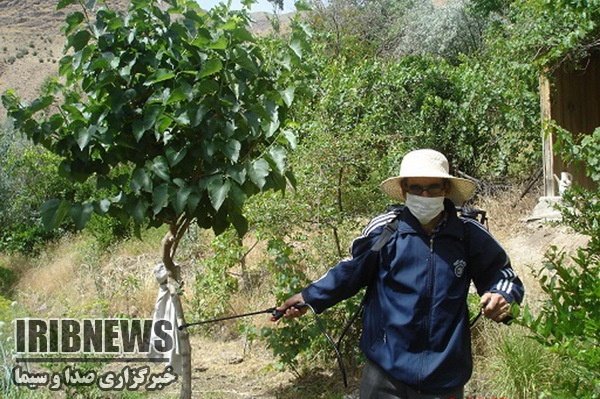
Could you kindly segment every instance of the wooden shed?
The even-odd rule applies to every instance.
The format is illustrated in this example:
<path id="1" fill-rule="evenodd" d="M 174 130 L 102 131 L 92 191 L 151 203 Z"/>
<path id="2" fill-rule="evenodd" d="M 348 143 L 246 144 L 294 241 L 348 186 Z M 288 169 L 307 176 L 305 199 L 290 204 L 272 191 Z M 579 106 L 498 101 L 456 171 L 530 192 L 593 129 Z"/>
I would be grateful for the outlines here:
<path id="1" fill-rule="evenodd" d="M 575 68 L 563 65 L 559 66 L 550 74 L 540 78 L 541 109 L 544 120 L 552 120 L 562 127 L 573 133 L 585 135 L 590 134 L 600 125 L 600 50 L 592 53 Z M 586 177 L 583 168 L 565 164 L 561 158 L 554 154 L 553 147 L 556 137 L 552 134 L 545 137 L 543 141 L 544 177 L 544 195 L 550 197 L 558 195 L 558 187 L 554 176 L 560 176 L 562 172 L 569 172 L 578 184 L 587 188 L 595 188 L 594 183 Z"/>

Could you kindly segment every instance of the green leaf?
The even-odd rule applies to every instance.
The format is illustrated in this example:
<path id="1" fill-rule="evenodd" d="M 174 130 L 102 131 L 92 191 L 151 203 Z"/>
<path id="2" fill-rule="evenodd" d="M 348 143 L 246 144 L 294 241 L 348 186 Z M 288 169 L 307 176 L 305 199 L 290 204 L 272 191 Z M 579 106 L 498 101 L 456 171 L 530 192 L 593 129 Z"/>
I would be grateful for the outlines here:
<path id="1" fill-rule="evenodd" d="M 240 65 L 246 69 L 256 74 L 258 73 L 258 69 L 256 65 L 252 59 L 251 59 L 246 51 L 242 49 L 235 49 L 234 52 L 235 57 L 235 61 Z"/>
<path id="2" fill-rule="evenodd" d="M 34 100 L 29 108 L 29 112 L 33 113 L 37 112 L 43 109 L 52 104 L 54 100 L 54 96 L 45 96 Z"/>
<path id="3" fill-rule="evenodd" d="M 219 212 L 213 219 L 211 225 L 212 223 L 212 228 L 215 235 L 218 236 L 226 231 L 227 229 L 230 225 L 231 224 L 227 217 L 227 213 L 228 212 L 224 211 L 223 212 Z"/>
<path id="4" fill-rule="evenodd" d="M 286 90 L 282 91 L 280 91 L 281 96 L 285 104 L 289 107 L 290 107 L 292 103 L 294 98 L 295 88 L 294 86 L 289 86 Z"/>
<path id="5" fill-rule="evenodd" d="M 70 14 L 69 14 L 66 19 L 67 26 L 65 28 L 65 34 L 68 35 L 78 26 L 83 22 L 85 17 L 84 17 L 83 13 L 79 12 L 75 12 Z"/>
<path id="6" fill-rule="evenodd" d="M 193 213 L 196 209 L 200 201 L 200 196 L 196 191 L 192 191 L 188 197 L 187 206 L 187 210 L 191 213 Z"/>
<path id="7" fill-rule="evenodd" d="M 210 44 L 209 48 L 215 50 L 223 50 L 227 49 L 228 43 L 228 41 L 226 37 L 225 36 L 221 36 L 217 41 Z"/>
<path id="8" fill-rule="evenodd" d="M 131 215 L 135 221 L 139 224 L 143 223 L 145 219 L 145 215 L 148 208 L 147 201 L 143 198 L 138 198 L 136 202 L 132 204 L 129 208 Z"/>
<path id="9" fill-rule="evenodd" d="M 266 160 L 261 158 L 253 162 L 248 170 L 248 174 L 251 180 L 259 189 L 263 188 L 266 182 L 266 178 L 269 174 L 270 170 L 270 165 Z"/>
<path id="10" fill-rule="evenodd" d="M 191 103 L 188 107 L 188 114 L 190 121 L 190 126 L 193 128 L 197 127 L 203 120 L 205 116 L 209 110 L 204 104 L 196 105 Z"/>
<path id="11" fill-rule="evenodd" d="M 199 83 L 195 87 L 201 95 L 202 94 L 207 95 L 216 93 L 220 88 L 220 87 L 219 83 L 215 80 L 213 79 L 209 79 L 211 80 L 204 80 Z"/>
<path id="12" fill-rule="evenodd" d="M 300 58 L 302 58 L 302 46 L 300 41 L 296 39 L 297 40 L 292 40 L 290 44 L 289 45 L 290 49 Z"/>
<path id="13" fill-rule="evenodd" d="M 178 124 L 183 125 L 188 125 L 190 124 L 190 120 L 187 112 L 183 109 L 178 109 L 176 113 L 174 121 Z"/>
<path id="14" fill-rule="evenodd" d="M 311 11 L 312 9 L 312 7 L 310 5 L 310 4 L 303 0 L 296 0 L 294 3 L 295 7 L 297 11 Z"/>
<path id="15" fill-rule="evenodd" d="M 284 137 L 287 142 L 292 150 L 296 148 L 297 146 L 297 138 L 294 132 L 289 130 L 285 130 L 283 131 L 282 132 L 282 137 Z"/>
<path id="16" fill-rule="evenodd" d="M 173 167 L 175 166 L 183 160 L 187 154 L 187 149 L 186 147 L 180 148 L 182 149 L 177 150 L 172 147 L 167 147 L 165 153 L 170 166 Z"/>
<path id="17" fill-rule="evenodd" d="M 187 205 L 189 196 L 192 192 L 192 188 L 188 186 L 185 186 L 179 189 L 178 188 L 173 205 L 175 210 L 178 215 L 182 214 L 185 209 Z"/>
<path id="18" fill-rule="evenodd" d="M 206 61 L 200 71 L 197 78 L 201 79 L 205 77 L 209 76 L 218 72 L 222 69 L 223 65 L 220 59 L 211 59 L 207 61 Z"/>
<path id="19" fill-rule="evenodd" d="M 235 140 L 231 140 L 226 143 L 226 144 L 223 150 L 224 155 L 232 161 L 232 163 L 236 163 L 238 161 L 240 153 L 241 147 L 241 145 L 239 141 Z"/>
<path id="20" fill-rule="evenodd" d="M 296 178 L 294 174 L 291 170 L 287 170 L 289 171 L 286 171 L 285 175 L 292 188 L 294 188 L 294 190 L 297 186 L 297 182 Z"/>
<path id="21" fill-rule="evenodd" d="M 174 90 L 171 93 L 170 97 L 167 99 L 166 103 L 167 105 L 172 103 L 181 101 L 186 100 L 186 96 L 182 87 L 179 87 Z"/>
<path id="22" fill-rule="evenodd" d="M 246 179 L 247 172 L 245 168 L 241 167 L 241 165 L 231 165 L 227 170 L 227 174 L 235 181 L 240 185 L 242 185 L 245 183 Z"/>
<path id="23" fill-rule="evenodd" d="M 79 230 L 83 229 L 87 224 L 91 218 L 93 211 L 93 207 L 92 203 L 87 203 L 83 204 L 73 204 L 69 210 L 69 216 L 71 217 L 75 224 L 76 229 Z"/>
<path id="24" fill-rule="evenodd" d="M 132 180 L 130 186 L 133 192 L 138 192 L 142 189 L 148 192 L 152 192 L 152 182 L 146 171 L 142 168 L 138 168 L 133 172 L 132 176 Z"/>
<path id="25" fill-rule="evenodd" d="M 157 214 L 164 208 L 168 205 L 169 201 L 169 194 L 168 185 L 169 184 L 165 183 L 161 185 L 154 188 L 153 193 L 153 211 L 155 215 Z"/>
<path id="26" fill-rule="evenodd" d="M 150 170 L 159 177 L 164 180 L 168 181 L 170 180 L 169 169 L 167 161 L 164 156 L 158 156 L 151 162 L 150 166 Z"/>
<path id="27" fill-rule="evenodd" d="M 57 5 L 56 10 L 58 11 L 76 2 L 78 0 L 60 0 Z"/>
<path id="28" fill-rule="evenodd" d="M 212 205 L 214 209 L 218 211 L 221 207 L 227 196 L 229 192 L 231 184 L 229 180 L 225 179 L 219 177 L 219 178 L 212 179 L 207 188 L 210 200 Z"/>
<path id="29" fill-rule="evenodd" d="M 147 130 L 151 128 L 155 123 L 159 115 L 161 115 L 163 111 L 164 110 L 162 106 L 158 105 L 152 105 L 148 107 L 147 107 L 144 111 L 143 121 L 145 130 Z"/>
<path id="30" fill-rule="evenodd" d="M 163 115 L 159 119 L 158 117 L 157 123 L 158 121 L 156 128 L 157 131 L 162 134 L 163 133 L 169 128 L 174 121 L 173 119 Z"/>
<path id="31" fill-rule="evenodd" d="M 245 203 L 247 196 L 245 192 L 237 185 L 232 183 L 230 191 L 231 193 L 230 195 L 236 205 L 240 208 L 242 208 Z"/>
<path id="32" fill-rule="evenodd" d="M 82 151 L 89 143 L 92 137 L 97 131 L 97 126 L 93 125 L 86 129 L 85 127 L 84 127 L 79 130 L 77 136 L 77 143 L 79 147 Z"/>
<path id="33" fill-rule="evenodd" d="M 108 211 L 110 208 L 111 203 L 108 199 L 103 199 L 98 202 L 95 207 L 96 212 L 101 215 L 105 215 Z"/>
<path id="34" fill-rule="evenodd" d="M 69 37 L 69 42 L 70 44 L 73 48 L 75 52 L 77 52 L 81 50 L 88 45 L 88 43 L 91 37 L 91 33 L 90 32 L 86 30 L 82 30 L 73 35 Z"/>
<path id="35" fill-rule="evenodd" d="M 145 128 L 144 123 L 142 119 L 137 119 L 133 121 L 132 126 L 132 133 L 137 142 L 139 142 L 143 135 L 146 129 Z"/>
<path id="36" fill-rule="evenodd" d="M 248 231 L 248 222 L 244 215 L 237 212 L 231 215 L 230 214 L 230 219 L 239 237 L 244 237 Z"/>
<path id="37" fill-rule="evenodd" d="M 70 208 L 70 203 L 64 200 L 53 199 L 45 202 L 41 207 L 41 217 L 44 227 L 49 230 L 56 228 L 58 228 L 68 213 Z"/>
<path id="38" fill-rule="evenodd" d="M 269 150 L 269 154 L 275 165 L 278 171 L 283 174 L 285 170 L 286 162 L 286 151 L 284 147 L 278 145 L 273 147 Z"/>
<path id="39" fill-rule="evenodd" d="M 157 69 L 144 83 L 144 85 L 147 86 L 174 78 L 176 75 L 172 72 L 166 69 Z"/>
<path id="40" fill-rule="evenodd" d="M 238 40 L 248 42 L 254 42 L 255 40 L 251 32 L 248 30 L 244 28 L 237 28 L 232 31 L 233 34 Z"/>

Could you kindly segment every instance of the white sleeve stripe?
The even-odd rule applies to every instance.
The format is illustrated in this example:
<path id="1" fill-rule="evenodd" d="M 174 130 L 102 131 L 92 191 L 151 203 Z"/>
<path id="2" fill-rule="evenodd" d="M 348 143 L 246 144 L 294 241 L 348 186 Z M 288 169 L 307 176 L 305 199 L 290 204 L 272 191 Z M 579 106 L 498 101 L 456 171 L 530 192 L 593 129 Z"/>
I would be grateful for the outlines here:
<path id="1" fill-rule="evenodd" d="M 363 231 L 361 235 L 353 240 L 350 246 L 350 253 L 352 253 L 352 249 L 356 241 L 367 236 L 376 229 L 387 224 L 398 216 L 397 212 L 392 211 L 378 215 L 372 219 Z M 330 268 L 327 272 L 318 279 L 314 281 L 315 283 L 325 278 L 331 269 Z M 351 260 L 352 257 L 343 260 L 340 262 Z"/>
<path id="2" fill-rule="evenodd" d="M 504 268 L 506 269 L 501 269 L 501 272 L 503 276 L 507 279 L 511 280 L 511 281 L 515 279 L 516 277 L 516 275 L 512 269 Z"/>
<path id="3" fill-rule="evenodd" d="M 398 215 L 394 212 L 388 212 L 388 213 L 380 215 L 371 220 L 371 221 L 363 231 L 361 236 L 363 237 L 368 235 L 376 229 L 388 223 Z"/>
<path id="4" fill-rule="evenodd" d="M 508 293 L 510 293 L 512 290 L 514 286 L 513 279 L 508 280 L 506 279 L 502 279 L 496 284 L 495 289 Z"/>

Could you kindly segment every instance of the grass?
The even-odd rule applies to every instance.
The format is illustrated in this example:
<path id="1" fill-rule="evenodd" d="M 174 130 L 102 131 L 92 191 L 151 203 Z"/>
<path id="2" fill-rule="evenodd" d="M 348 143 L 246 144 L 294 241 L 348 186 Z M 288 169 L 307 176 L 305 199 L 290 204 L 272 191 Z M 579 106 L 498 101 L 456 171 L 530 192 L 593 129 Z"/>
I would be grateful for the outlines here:
<path id="1" fill-rule="evenodd" d="M 470 394 L 475 396 L 504 397 L 514 399 L 529 399 L 538 398 L 544 392 L 549 390 L 556 382 L 557 377 L 564 364 L 556 355 L 550 352 L 535 340 L 529 338 L 526 330 L 519 326 L 500 326 L 490 322 L 485 322 L 482 331 L 479 335 L 477 344 L 479 353 L 475 357 L 475 374 L 471 383 Z"/>

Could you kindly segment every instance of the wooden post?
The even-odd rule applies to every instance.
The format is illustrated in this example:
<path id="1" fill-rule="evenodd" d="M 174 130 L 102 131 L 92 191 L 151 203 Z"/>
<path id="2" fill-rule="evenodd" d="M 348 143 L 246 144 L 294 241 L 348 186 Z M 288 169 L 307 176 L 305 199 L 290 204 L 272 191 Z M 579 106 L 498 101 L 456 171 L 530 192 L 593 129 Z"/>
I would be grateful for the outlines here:
<path id="1" fill-rule="evenodd" d="M 543 160 L 544 182 L 544 196 L 555 196 L 554 168 L 553 145 L 553 135 L 551 129 L 549 129 L 548 124 L 552 117 L 551 106 L 551 92 L 550 81 L 546 74 L 542 74 L 540 77 L 540 91 L 541 111 L 542 123 L 543 145 Z"/>

